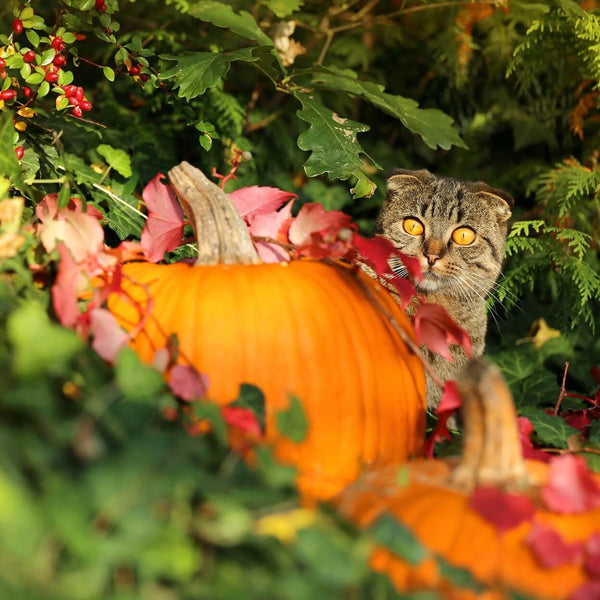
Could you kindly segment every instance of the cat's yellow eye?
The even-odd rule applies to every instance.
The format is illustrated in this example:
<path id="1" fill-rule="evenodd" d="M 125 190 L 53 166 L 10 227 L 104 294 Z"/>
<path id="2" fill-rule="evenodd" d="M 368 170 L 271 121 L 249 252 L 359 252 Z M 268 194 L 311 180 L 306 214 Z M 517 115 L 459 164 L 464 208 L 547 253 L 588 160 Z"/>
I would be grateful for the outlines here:
<path id="1" fill-rule="evenodd" d="M 403 228 L 405 232 L 411 235 L 415 236 L 419 236 L 423 234 L 424 228 L 422 224 L 419 220 L 412 218 L 405 218 L 403 222 Z"/>
<path id="2" fill-rule="evenodd" d="M 463 246 L 472 244 L 475 239 L 476 235 L 475 231 L 469 228 L 465 227 L 461 227 L 453 231 L 452 237 L 453 241 L 457 244 Z"/>

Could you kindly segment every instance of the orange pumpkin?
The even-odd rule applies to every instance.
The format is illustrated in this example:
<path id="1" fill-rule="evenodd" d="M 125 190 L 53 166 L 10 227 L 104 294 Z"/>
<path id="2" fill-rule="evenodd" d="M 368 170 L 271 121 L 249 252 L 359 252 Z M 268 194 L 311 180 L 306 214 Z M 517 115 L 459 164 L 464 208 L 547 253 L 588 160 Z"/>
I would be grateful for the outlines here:
<path id="1" fill-rule="evenodd" d="M 137 306 L 123 295 L 110 297 L 108 306 L 126 330 L 132 331 L 139 325 L 141 314 L 150 314 L 131 344 L 144 361 L 150 362 L 172 333 L 178 336 L 181 363 L 190 363 L 209 378 L 208 398 L 222 406 L 237 399 L 240 383 L 251 383 L 261 388 L 266 398 L 266 439 L 273 442 L 278 459 L 299 467 L 298 487 L 308 496 L 321 499 L 330 497 L 356 478 L 364 465 L 403 461 L 421 452 L 424 437 L 425 389 L 423 368 L 418 358 L 410 352 L 390 322 L 390 316 L 412 337 L 409 321 L 386 291 L 376 281 L 346 265 L 308 260 L 271 264 L 259 264 L 246 228 L 224 192 L 186 162 L 170 171 L 171 183 L 193 222 L 201 253 L 197 265 L 134 263 L 124 265 L 124 290 Z M 277 433 L 276 413 L 288 407 L 291 395 L 300 398 L 309 425 L 306 439 L 297 445 Z"/>
<path id="2" fill-rule="evenodd" d="M 372 569 L 388 574 L 399 591 L 441 590 L 446 598 L 509 598 L 512 591 L 536 599 L 564 599 L 593 578 L 581 556 L 558 566 L 544 565 L 532 547 L 531 538 L 535 527 L 549 527 L 560 536 L 567 545 L 585 544 L 594 534 L 600 535 L 600 507 L 590 508 L 574 514 L 561 514 L 547 508 L 540 500 L 540 492 L 549 480 L 549 466 L 545 463 L 522 460 L 516 416 L 509 391 L 496 368 L 479 361 L 468 366 L 459 384 L 462 393 L 465 425 L 464 450 L 460 460 L 418 460 L 406 465 L 400 473 L 407 483 L 399 483 L 399 468 L 390 466 L 369 473 L 340 495 L 337 507 L 360 527 L 371 526 L 386 515 L 408 530 L 425 551 L 418 564 L 412 564 L 386 547 L 378 546 L 371 557 Z M 505 530 L 500 529 L 474 507 L 474 491 L 482 486 L 514 494 L 531 502 L 533 514 Z M 454 568 L 466 569 L 480 586 L 479 594 L 468 587 L 460 588 L 441 573 L 439 559 Z M 594 479 L 600 486 L 600 476 Z"/>

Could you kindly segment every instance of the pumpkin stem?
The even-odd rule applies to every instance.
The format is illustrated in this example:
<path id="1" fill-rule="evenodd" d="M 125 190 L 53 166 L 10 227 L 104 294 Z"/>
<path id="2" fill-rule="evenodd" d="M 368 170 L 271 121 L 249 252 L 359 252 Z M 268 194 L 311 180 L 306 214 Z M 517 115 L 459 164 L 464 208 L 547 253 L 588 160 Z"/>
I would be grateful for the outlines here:
<path id="1" fill-rule="evenodd" d="M 170 182 L 191 222 L 198 247 L 198 256 L 195 265 L 235 264 L 256 264 L 261 262 L 256 251 L 252 240 L 244 222 L 228 196 L 221 188 L 211 181 L 198 169 L 185 161 L 169 170 Z"/>
<path id="2" fill-rule="evenodd" d="M 468 489 L 484 485 L 492 485 L 507 488 L 521 487 L 527 483 L 527 473 L 522 453 L 517 416 L 511 394 L 505 381 L 497 367 L 479 358 L 468 363 L 457 379 L 457 384 L 463 400 L 463 416 L 465 427 L 463 439 L 463 453 L 459 466 L 453 471 L 452 480 L 455 485 Z"/>

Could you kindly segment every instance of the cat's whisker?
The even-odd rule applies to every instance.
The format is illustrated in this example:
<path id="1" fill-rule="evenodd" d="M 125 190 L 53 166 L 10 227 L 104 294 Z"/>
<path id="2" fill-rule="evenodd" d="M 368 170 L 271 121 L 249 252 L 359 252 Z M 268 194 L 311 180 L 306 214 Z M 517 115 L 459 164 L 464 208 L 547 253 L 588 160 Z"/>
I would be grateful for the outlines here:
<path id="1" fill-rule="evenodd" d="M 480 299 L 484 301 L 486 300 L 486 294 L 483 290 L 481 284 L 472 276 L 475 274 L 464 274 L 464 273 L 459 276 L 460 281 L 467 287 Z M 500 326 L 500 321 L 503 319 L 493 306 L 488 305 L 488 312 L 492 317 L 501 336 L 502 334 L 502 330 Z"/>

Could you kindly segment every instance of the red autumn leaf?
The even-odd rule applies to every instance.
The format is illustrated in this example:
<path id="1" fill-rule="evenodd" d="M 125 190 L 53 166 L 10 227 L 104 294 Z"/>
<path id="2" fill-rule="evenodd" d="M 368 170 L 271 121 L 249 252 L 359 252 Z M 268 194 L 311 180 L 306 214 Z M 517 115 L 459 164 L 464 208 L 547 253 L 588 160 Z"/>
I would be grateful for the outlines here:
<path id="1" fill-rule="evenodd" d="M 586 570 L 592 577 L 600 579 L 600 533 L 596 533 L 586 540 L 584 551 L 584 565 Z"/>
<path id="2" fill-rule="evenodd" d="M 400 261 L 405 268 L 408 274 L 414 279 L 421 280 L 422 276 L 420 265 L 417 258 L 406 255 L 398 250 L 391 241 L 380 236 L 376 236 L 372 238 L 368 238 L 355 234 L 353 238 L 353 245 L 357 251 L 361 256 L 375 271 L 379 275 L 394 273 L 396 274 L 390 265 L 390 259 Z"/>
<path id="3" fill-rule="evenodd" d="M 425 456 L 432 458 L 434 449 L 436 443 L 444 439 L 451 440 L 451 435 L 448 428 L 448 420 L 455 415 L 462 405 L 462 401 L 455 381 L 450 380 L 445 383 L 440 402 L 436 410 L 436 414 L 438 419 L 433 432 L 426 441 L 424 450 Z"/>
<path id="4" fill-rule="evenodd" d="M 562 411 L 560 415 L 568 425 L 578 430 L 583 433 L 586 433 L 592 421 L 589 415 L 589 412 L 586 408 L 581 410 L 570 410 Z"/>
<path id="5" fill-rule="evenodd" d="M 222 417 L 227 425 L 238 429 L 258 439 L 262 436 L 262 429 L 259 421 L 255 413 L 250 408 L 235 406 L 226 406 L 221 409 Z"/>
<path id="6" fill-rule="evenodd" d="M 454 360 L 449 351 L 449 346 L 455 344 L 460 346 L 464 349 L 468 356 L 472 356 L 471 341 L 467 333 L 454 322 L 442 305 L 427 303 L 418 305 L 415 315 L 414 324 L 416 337 L 418 342 L 450 361 Z"/>
<path id="7" fill-rule="evenodd" d="M 600 596 L 600 581 L 589 581 L 578 588 L 569 596 L 569 600 L 597 600 Z"/>
<path id="8" fill-rule="evenodd" d="M 552 457 L 550 454 L 539 449 L 535 448 L 530 438 L 534 428 L 530 420 L 525 417 L 519 417 L 518 421 L 521 445 L 524 458 L 546 462 L 550 461 Z"/>
<path id="9" fill-rule="evenodd" d="M 310 246 L 313 242 L 313 235 L 318 234 L 322 237 L 336 238 L 341 229 L 351 229 L 351 217 L 339 211 L 326 211 L 320 203 L 310 203 L 304 205 L 290 225 L 288 233 L 289 242 L 299 247 Z"/>
<path id="10" fill-rule="evenodd" d="M 582 552 L 582 542 L 569 543 L 564 540 L 559 533 L 550 526 L 543 523 L 534 523 L 525 540 L 532 550 L 537 560 L 543 568 L 553 569 L 563 565 L 575 563 L 580 559 Z"/>
<path id="11" fill-rule="evenodd" d="M 297 199 L 297 194 L 266 186 L 251 186 L 238 189 L 230 193 L 229 197 L 241 216 L 248 219 L 253 216 L 259 214 L 270 214 L 276 212 L 283 203 L 291 199 Z"/>
<path id="12" fill-rule="evenodd" d="M 112 364 L 116 361 L 117 356 L 120 351 L 127 343 L 128 339 L 128 335 L 118 324 L 113 314 L 105 309 L 99 308 L 95 308 L 90 311 L 90 328 L 93 335 L 92 346 L 96 353 L 105 360 Z"/>
<path id="13" fill-rule="evenodd" d="M 81 270 L 80 266 L 76 263 L 64 242 L 59 242 L 57 246 L 60 259 L 58 265 L 58 271 L 56 279 L 51 291 L 52 295 L 54 310 L 60 323 L 67 327 L 74 327 L 76 324 L 81 314 L 78 304 L 78 296 L 82 278 Z"/>
<path id="14" fill-rule="evenodd" d="M 141 245 L 150 261 L 157 262 L 163 259 L 166 252 L 171 251 L 178 247 L 182 241 L 184 227 L 183 212 L 170 185 L 162 183 L 163 175 L 159 173 L 145 186 L 142 196 L 148 211 L 148 217 L 141 235 Z"/>
<path id="15" fill-rule="evenodd" d="M 600 506 L 600 488 L 584 459 L 572 454 L 567 454 L 553 458 L 550 464 L 549 482 L 542 488 L 541 494 L 544 504 L 552 511 L 563 514 L 581 513 Z"/>
<path id="16" fill-rule="evenodd" d="M 493 486 L 483 486 L 475 489 L 471 496 L 470 505 L 476 512 L 497 529 L 499 533 L 503 533 L 518 526 L 523 522 L 531 520 L 535 516 L 536 509 L 532 500 L 526 496 L 505 491 Z"/>
<path id="17" fill-rule="evenodd" d="M 279 210 L 275 212 L 253 214 L 248 220 L 250 234 L 254 237 L 271 238 L 278 241 L 283 224 L 291 218 L 291 213 L 293 201 L 290 201 Z M 267 241 L 259 240 L 255 242 L 255 246 L 261 259 L 265 262 L 278 262 L 290 260 L 289 254 L 281 245 Z"/>
<path id="18" fill-rule="evenodd" d="M 208 380 L 207 376 L 198 372 L 191 366 L 175 364 L 170 372 L 169 385 L 174 394 L 183 400 L 190 401 L 205 398 L 207 394 L 208 384 Z"/>

